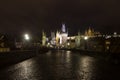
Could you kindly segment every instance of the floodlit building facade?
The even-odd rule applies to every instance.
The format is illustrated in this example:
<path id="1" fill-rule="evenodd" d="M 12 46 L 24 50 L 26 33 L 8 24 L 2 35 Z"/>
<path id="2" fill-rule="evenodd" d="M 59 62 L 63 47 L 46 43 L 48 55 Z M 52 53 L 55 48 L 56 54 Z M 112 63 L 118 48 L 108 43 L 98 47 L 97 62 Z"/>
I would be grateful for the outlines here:
<path id="1" fill-rule="evenodd" d="M 90 28 L 86 30 L 84 35 L 81 35 L 79 31 L 78 34 L 74 36 L 68 36 L 68 32 L 66 27 L 65 24 L 62 24 L 62 26 L 61 30 L 57 31 L 55 32 L 57 33 L 51 32 L 51 38 L 50 38 L 48 43 L 47 44 L 48 44 L 47 47 L 49 44 L 50 47 L 59 48 L 80 48 L 83 43 L 83 41 L 86 37 L 86 39 L 93 37 L 95 37 L 96 33 L 99 33 L 97 32 L 96 32 L 92 29 L 89 27 Z M 46 45 L 46 36 L 44 32 L 43 34 L 42 41 L 42 45 L 45 46 Z"/>

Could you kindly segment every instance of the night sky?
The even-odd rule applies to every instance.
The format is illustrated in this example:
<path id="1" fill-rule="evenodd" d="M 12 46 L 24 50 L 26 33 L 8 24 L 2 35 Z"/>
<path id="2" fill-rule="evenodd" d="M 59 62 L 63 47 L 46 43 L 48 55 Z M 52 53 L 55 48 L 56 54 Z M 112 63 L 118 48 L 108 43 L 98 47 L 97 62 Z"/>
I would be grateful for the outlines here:
<path id="1" fill-rule="evenodd" d="M 57 29 L 61 29 L 62 22 L 63 23 L 65 23 L 67 28 L 68 28 L 70 34 L 73 35 L 77 33 L 77 31 L 81 31 L 82 32 L 90 26 L 96 30 L 105 33 L 112 33 L 115 31 L 120 32 L 119 30 L 120 24 L 120 4 L 119 6 L 120 0 L 1 0 L 0 3 L 0 33 L 20 34 L 27 32 L 33 34 L 41 34 L 42 29 L 48 33 L 51 31 L 56 31 Z"/>

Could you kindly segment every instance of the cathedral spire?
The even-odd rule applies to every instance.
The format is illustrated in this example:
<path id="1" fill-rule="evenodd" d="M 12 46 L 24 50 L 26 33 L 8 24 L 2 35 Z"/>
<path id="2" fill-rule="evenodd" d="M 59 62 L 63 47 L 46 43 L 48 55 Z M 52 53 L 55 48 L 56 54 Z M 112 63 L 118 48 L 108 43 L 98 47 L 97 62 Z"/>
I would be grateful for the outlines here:
<path id="1" fill-rule="evenodd" d="M 62 24 L 62 32 L 66 32 L 66 29 L 65 24 Z"/>

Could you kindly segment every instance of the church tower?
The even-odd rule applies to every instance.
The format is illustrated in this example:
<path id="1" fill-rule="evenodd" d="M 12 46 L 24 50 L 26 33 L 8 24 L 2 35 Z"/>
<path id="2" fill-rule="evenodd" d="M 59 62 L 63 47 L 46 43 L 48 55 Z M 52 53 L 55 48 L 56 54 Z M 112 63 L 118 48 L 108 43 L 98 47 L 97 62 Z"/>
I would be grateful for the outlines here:
<path id="1" fill-rule="evenodd" d="M 62 24 L 62 32 L 65 33 L 66 31 L 66 29 L 65 24 Z"/>
<path id="2" fill-rule="evenodd" d="M 85 36 L 89 36 L 90 37 L 94 36 L 94 30 L 89 27 L 89 29 L 85 31 Z"/>
<path id="3" fill-rule="evenodd" d="M 68 33 L 66 32 L 66 28 L 65 24 L 62 24 L 62 28 L 61 35 L 60 44 L 65 45 L 67 41 Z"/>
<path id="4" fill-rule="evenodd" d="M 42 33 L 42 46 L 45 46 L 46 44 L 46 35 L 44 31 Z"/>
<path id="5" fill-rule="evenodd" d="M 60 34 L 57 30 L 56 35 L 56 44 L 58 47 L 60 39 Z"/>

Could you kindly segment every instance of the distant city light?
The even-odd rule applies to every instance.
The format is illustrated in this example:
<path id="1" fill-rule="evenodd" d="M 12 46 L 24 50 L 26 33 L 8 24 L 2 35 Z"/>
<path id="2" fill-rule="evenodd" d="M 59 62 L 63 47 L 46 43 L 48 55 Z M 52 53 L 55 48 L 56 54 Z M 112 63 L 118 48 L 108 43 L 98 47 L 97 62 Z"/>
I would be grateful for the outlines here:
<path id="1" fill-rule="evenodd" d="M 70 39 L 70 37 L 67 37 L 67 39 Z"/>
<path id="2" fill-rule="evenodd" d="M 74 38 L 76 37 L 71 37 L 72 40 L 76 39 Z"/>
<path id="3" fill-rule="evenodd" d="M 86 40 L 88 40 L 88 37 L 86 36 L 83 38 Z"/>
<path id="4" fill-rule="evenodd" d="M 29 40 L 30 38 L 28 34 L 25 34 L 24 36 L 25 40 Z"/>
<path id="5" fill-rule="evenodd" d="M 111 36 L 109 35 L 105 37 L 107 38 L 105 39 L 111 38 Z"/>
<path id="6" fill-rule="evenodd" d="M 70 44 L 68 41 L 67 45 L 69 46 Z"/>
<path id="7" fill-rule="evenodd" d="M 114 32 L 114 35 L 117 35 L 117 32 Z"/>
<path id="8" fill-rule="evenodd" d="M 47 44 L 50 45 L 50 43 Z"/>
<path id="9" fill-rule="evenodd" d="M 113 37 L 117 37 L 118 36 L 116 31 L 115 33 L 114 31 L 114 33 Z"/>

